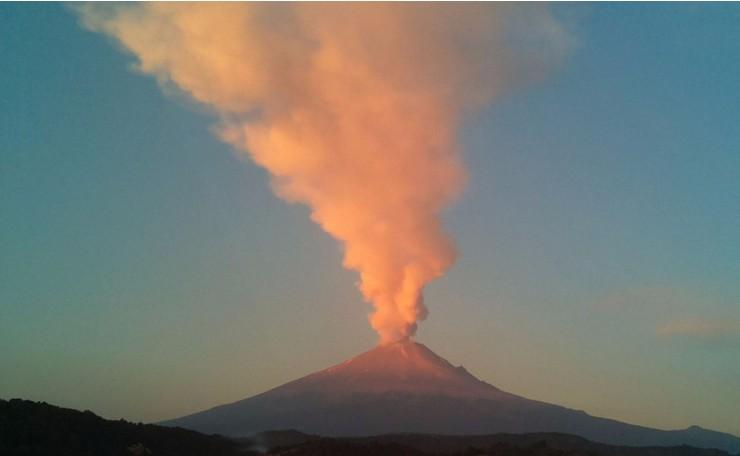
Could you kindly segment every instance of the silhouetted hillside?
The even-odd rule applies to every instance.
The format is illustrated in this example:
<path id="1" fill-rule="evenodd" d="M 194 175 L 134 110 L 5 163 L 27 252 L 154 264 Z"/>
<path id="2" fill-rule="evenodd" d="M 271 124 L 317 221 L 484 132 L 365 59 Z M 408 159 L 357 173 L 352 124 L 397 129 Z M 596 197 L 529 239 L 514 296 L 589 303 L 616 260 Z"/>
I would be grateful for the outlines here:
<path id="1" fill-rule="evenodd" d="M 410 446 L 380 441 L 361 441 L 346 439 L 326 439 L 322 438 L 291 447 L 274 449 L 268 453 L 274 456 L 427 456 L 443 454 L 447 456 L 709 456 L 728 455 L 720 451 L 697 449 L 689 447 L 640 448 L 618 447 L 611 447 L 603 445 L 588 445 L 584 448 L 562 448 L 551 443 L 548 439 L 538 440 L 532 443 L 499 442 L 483 447 L 469 446 L 465 449 L 451 453 L 433 453 L 421 451 Z"/>
<path id="2" fill-rule="evenodd" d="M 208 436 L 180 428 L 170 428 L 153 425 L 106 420 L 89 411 L 82 412 L 54 406 L 41 402 L 13 399 L 9 401 L 0 400 L 0 454 L 4 456 L 36 455 L 103 456 L 226 456 L 256 454 L 242 451 L 238 442 L 219 436 Z"/>
<path id="3" fill-rule="evenodd" d="M 688 446 L 664 447 L 636 447 L 616 446 L 592 442 L 577 436 L 562 434 L 507 434 L 472 436 L 456 436 L 412 434 L 385 435 L 372 437 L 350 438 L 326 438 L 289 431 L 275 431 L 256 435 L 255 440 L 272 449 L 267 454 L 278 456 L 373 456 L 377 455 L 390 456 L 400 455 L 407 456 L 546 456 L 730 456 L 725 451 L 695 448 Z"/>
<path id="4" fill-rule="evenodd" d="M 269 451 L 268 455 L 275 456 L 429 456 L 430 454 L 405 446 L 393 443 L 365 442 L 359 442 L 342 439 L 321 438 L 289 447 L 279 447 Z"/>
<path id="5" fill-rule="evenodd" d="M 615 446 L 597 443 L 575 436 L 562 434 L 506 434 L 475 436 L 458 436 L 405 434 L 350 438 L 329 438 L 304 434 L 294 430 L 265 432 L 247 439 L 233 440 L 219 435 L 205 435 L 189 430 L 103 419 L 89 411 L 82 412 L 53 406 L 45 403 L 15 399 L 8 401 L 0 400 L 0 456 L 255 456 L 258 448 L 272 456 L 556 456 L 730 456 L 724 451 L 693 448 L 688 446 L 643 448 Z"/>

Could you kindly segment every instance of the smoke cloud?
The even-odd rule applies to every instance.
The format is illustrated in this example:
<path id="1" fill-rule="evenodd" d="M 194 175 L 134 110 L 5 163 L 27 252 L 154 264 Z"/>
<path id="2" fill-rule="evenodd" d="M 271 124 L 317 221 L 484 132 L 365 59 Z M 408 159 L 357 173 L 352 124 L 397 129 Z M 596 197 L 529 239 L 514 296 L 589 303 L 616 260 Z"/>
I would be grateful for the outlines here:
<path id="1" fill-rule="evenodd" d="M 274 192 L 284 200 L 308 205 L 313 220 L 344 246 L 344 267 L 358 271 L 360 292 L 376 308 L 370 319 L 383 344 L 412 336 L 427 313 L 422 294 L 424 286 L 447 271 L 456 259 L 456 249 L 443 229 L 439 215 L 460 193 L 467 177 L 455 137 L 463 117 L 519 85 L 537 80 L 562 58 L 570 42 L 562 27 L 543 5 L 355 3 L 206 4 L 150 3 L 119 5 L 88 4 L 78 9 L 85 27 L 110 36 L 136 57 L 138 71 L 156 77 L 164 88 L 179 90 L 214 112 L 218 136 L 271 173 Z"/>

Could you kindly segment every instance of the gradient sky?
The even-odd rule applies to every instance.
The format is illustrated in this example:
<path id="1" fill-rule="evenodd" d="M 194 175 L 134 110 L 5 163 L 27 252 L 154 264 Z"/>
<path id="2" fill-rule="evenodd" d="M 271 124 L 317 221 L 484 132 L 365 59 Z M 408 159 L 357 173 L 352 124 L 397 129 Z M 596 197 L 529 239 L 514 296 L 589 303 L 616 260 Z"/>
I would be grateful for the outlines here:
<path id="1" fill-rule="evenodd" d="M 554 8 L 569 25 L 578 43 L 561 69 L 544 82 L 506 97 L 467 123 L 461 137 L 472 178 L 464 196 L 444 217 L 463 254 L 451 272 L 428 289 L 429 319 L 421 325 L 417 339 L 454 363 L 507 391 L 630 422 L 664 428 L 681 428 L 695 424 L 740 435 L 740 128 L 740 4 L 560 4 Z M 103 37 L 82 30 L 73 14 L 56 4 L 2 4 L 0 14 L 0 398 L 23 397 L 96 412 L 107 417 L 146 421 L 169 418 L 246 397 L 370 349 L 377 340 L 365 317 L 370 310 L 354 287 L 356 274 L 343 270 L 337 244 L 308 219 L 308 209 L 283 203 L 271 194 L 266 173 L 233 153 L 210 133 L 211 117 L 192 103 L 163 95 L 155 82 L 130 70 L 132 59 Z"/>

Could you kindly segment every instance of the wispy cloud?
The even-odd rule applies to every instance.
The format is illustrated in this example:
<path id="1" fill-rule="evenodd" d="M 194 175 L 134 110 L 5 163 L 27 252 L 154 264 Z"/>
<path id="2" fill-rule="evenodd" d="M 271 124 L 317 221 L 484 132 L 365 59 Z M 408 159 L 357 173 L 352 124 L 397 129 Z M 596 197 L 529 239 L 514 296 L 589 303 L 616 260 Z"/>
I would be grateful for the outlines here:
<path id="1" fill-rule="evenodd" d="M 692 339 L 717 342 L 721 341 L 730 342 L 740 342 L 740 322 L 712 320 L 700 318 L 687 318 L 689 319 L 676 320 L 667 322 L 657 327 L 657 334 L 661 336 L 668 337 Z"/>

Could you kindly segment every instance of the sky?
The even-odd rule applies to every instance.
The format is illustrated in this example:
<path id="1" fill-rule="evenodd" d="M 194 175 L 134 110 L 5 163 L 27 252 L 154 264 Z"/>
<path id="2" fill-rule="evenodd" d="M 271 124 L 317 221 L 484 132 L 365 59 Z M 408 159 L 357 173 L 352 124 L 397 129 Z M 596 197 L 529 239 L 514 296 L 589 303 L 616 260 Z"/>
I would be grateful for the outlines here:
<path id="1" fill-rule="evenodd" d="M 545 81 L 509 94 L 466 121 L 459 136 L 470 177 L 465 193 L 443 218 L 462 255 L 454 267 L 425 292 L 430 317 L 420 325 L 417 340 L 480 378 L 510 392 L 633 423 L 669 429 L 695 425 L 740 435 L 740 270 L 740 94 L 740 7 L 732 4 L 560 4 L 553 7 L 569 28 L 576 42 L 567 59 Z M 182 97 L 163 95 L 155 80 L 132 71 L 133 59 L 104 37 L 82 29 L 75 14 L 57 4 L 3 4 L 0 8 L 0 362 L 0 397 L 34 399 L 135 421 L 158 421 L 241 399 L 356 355 L 377 343 L 366 317 L 371 309 L 356 289 L 356 273 L 342 269 L 339 245 L 310 221 L 306 207 L 284 203 L 272 194 L 267 173 L 214 137 L 210 113 Z"/>

